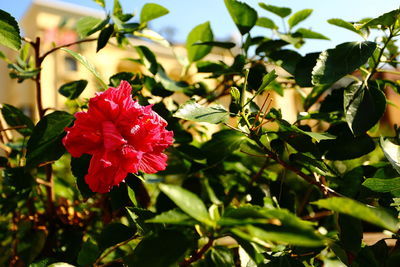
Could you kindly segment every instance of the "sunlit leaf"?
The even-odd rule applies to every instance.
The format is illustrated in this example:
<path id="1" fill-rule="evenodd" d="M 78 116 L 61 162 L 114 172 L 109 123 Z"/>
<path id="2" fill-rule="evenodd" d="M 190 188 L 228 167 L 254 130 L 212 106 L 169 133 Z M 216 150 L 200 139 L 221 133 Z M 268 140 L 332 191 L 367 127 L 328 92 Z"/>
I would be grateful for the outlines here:
<path id="1" fill-rule="evenodd" d="M 246 4 L 246 3 L 234 0 L 224 0 L 225 6 L 226 6 L 231 17 L 242 35 L 243 35 L 249 32 L 257 22 L 257 12 L 253 8 Z"/>
<path id="2" fill-rule="evenodd" d="M 303 9 L 293 14 L 288 20 L 288 24 L 290 29 L 292 28 L 309 17 L 313 11 L 312 9 Z"/>
<path id="3" fill-rule="evenodd" d="M 390 193 L 395 197 L 400 197 L 400 177 L 396 177 L 398 178 L 385 179 L 373 178 L 369 178 L 365 180 L 362 185 L 373 191 L 381 193 Z"/>
<path id="4" fill-rule="evenodd" d="M 192 62 L 197 61 L 201 59 L 211 52 L 212 46 L 205 45 L 199 46 L 193 44 L 210 41 L 214 40 L 213 39 L 213 34 L 209 22 L 205 23 L 201 24 L 192 29 L 192 30 L 189 34 L 186 41 L 186 47 L 188 54 L 188 58 L 189 62 Z"/>
<path id="5" fill-rule="evenodd" d="M 154 3 L 148 3 L 144 5 L 141 11 L 140 18 L 140 24 L 145 23 L 151 20 L 153 20 L 160 17 L 165 15 L 169 13 L 169 10 L 162 6 Z"/>
<path id="6" fill-rule="evenodd" d="M 8 13 L 2 10 L 0 10 L 0 44 L 10 48 L 16 51 L 20 49 L 21 45 L 21 40 L 19 28 L 18 24 L 14 17 L 13 17 Z"/>
<path id="7" fill-rule="evenodd" d="M 174 115 L 176 117 L 188 120 L 200 122 L 206 122 L 216 124 L 228 121 L 229 113 L 224 107 L 220 105 L 202 106 L 194 101 L 188 101 L 180 107 Z"/>
<path id="8" fill-rule="evenodd" d="M 391 164 L 395 170 L 399 173 L 400 173 L 400 146 L 393 143 L 388 139 L 381 138 L 380 141 L 380 145 L 383 151 L 385 156 Z"/>
<path id="9" fill-rule="evenodd" d="M 273 5 L 269 5 L 264 3 L 259 3 L 259 6 L 264 9 L 279 16 L 279 17 L 284 18 L 291 14 L 292 10 L 290 8 L 282 7 L 278 7 Z"/>

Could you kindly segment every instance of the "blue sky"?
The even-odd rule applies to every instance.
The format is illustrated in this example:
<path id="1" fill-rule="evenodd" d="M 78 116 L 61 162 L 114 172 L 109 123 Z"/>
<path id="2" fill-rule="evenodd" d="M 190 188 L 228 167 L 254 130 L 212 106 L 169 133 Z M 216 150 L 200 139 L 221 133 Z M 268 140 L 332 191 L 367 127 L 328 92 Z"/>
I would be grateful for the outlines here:
<path id="1" fill-rule="evenodd" d="M 399 7 L 399 0 L 337 0 L 333 1 L 315 0 L 245 0 L 244 2 L 257 9 L 259 16 L 264 16 L 275 20 L 278 25 L 282 22 L 278 17 L 258 7 L 259 2 L 280 6 L 290 7 L 294 12 L 306 8 L 310 8 L 314 10 L 313 14 L 303 23 L 298 26 L 323 33 L 332 39 L 329 41 L 309 41 L 300 51 L 303 53 L 315 51 L 320 51 L 329 48 L 346 41 L 357 41 L 361 39 L 355 34 L 346 30 L 330 25 L 325 21 L 331 18 L 340 18 L 351 21 L 355 21 L 367 17 L 375 17 Z M 174 40 L 178 42 L 184 42 L 187 35 L 194 26 L 209 20 L 214 33 L 215 39 L 226 39 L 232 36 L 238 36 L 238 32 L 229 15 L 224 5 L 223 0 L 120 0 L 125 12 L 132 12 L 139 14 L 142 6 L 146 3 L 151 2 L 162 5 L 170 10 L 169 14 L 152 22 L 152 28 L 159 31 L 169 27 L 175 28 Z M 31 0 L 0 0 L 0 8 L 10 13 L 18 19 L 21 18 L 31 3 Z M 94 8 L 100 8 L 93 0 L 57 0 L 81 5 Z M 253 34 L 269 36 L 270 32 L 266 29 L 258 28 Z M 112 7 L 113 0 L 106 0 L 107 7 Z"/>

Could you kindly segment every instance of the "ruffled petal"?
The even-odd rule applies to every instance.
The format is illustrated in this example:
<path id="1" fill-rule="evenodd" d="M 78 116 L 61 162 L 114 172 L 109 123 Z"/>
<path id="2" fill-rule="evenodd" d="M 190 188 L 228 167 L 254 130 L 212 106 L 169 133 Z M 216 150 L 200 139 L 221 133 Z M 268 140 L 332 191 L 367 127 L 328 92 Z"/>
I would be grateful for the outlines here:
<path id="1" fill-rule="evenodd" d="M 113 123 L 109 121 L 104 121 L 102 124 L 103 139 L 104 147 L 107 150 L 114 150 L 121 147 L 123 145 L 127 143 L 127 142 L 121 135 Z"/>
<path id="2" fill-rule="evenodd" d="M 139 164 L 139 170 L 149 174 L 159 172 L 157 171 L 165 170 L 166 166 L 167 157 L 165 154 L 161 153 L 145 153 L 147 154 L 143 154 L 142 158 Z"/>

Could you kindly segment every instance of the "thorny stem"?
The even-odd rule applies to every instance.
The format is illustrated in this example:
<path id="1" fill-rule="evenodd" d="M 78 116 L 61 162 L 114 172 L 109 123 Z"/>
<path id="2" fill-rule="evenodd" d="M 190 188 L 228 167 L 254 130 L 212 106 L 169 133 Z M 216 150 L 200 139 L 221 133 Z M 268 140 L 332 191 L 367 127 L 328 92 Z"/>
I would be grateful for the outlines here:
<path id="1" fill-rule="evenodd" d="M 194 262 L 201 259 L 206 252 L 212 247 L 214 240 L 213 238 L 210 238 L 208 242 L 199 250 L 195 251 L 191 256 L 180 263 L 179 264 L 180 267 L 184 267 L 189 266 Z"/>

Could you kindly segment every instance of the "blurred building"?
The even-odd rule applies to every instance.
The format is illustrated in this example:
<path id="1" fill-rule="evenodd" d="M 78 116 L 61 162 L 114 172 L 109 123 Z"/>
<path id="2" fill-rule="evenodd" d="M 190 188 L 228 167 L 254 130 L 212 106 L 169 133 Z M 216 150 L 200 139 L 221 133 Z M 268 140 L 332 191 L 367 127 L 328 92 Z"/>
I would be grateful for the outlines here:
<path id="1" fill-rule="evenodd" d="M 79 40 L 78 34 L 73 30 L 78 19 L 87 16 L 105 18 L 104 12 L 97 10 L 55 0 L 34 0 L 20 22 L 22 35 L 33 40 L 38 36 L 42 39 L 41 54 L 56 46 L 63 45 Z M 58 88 L 65 83 L 82 79 L 89 81 L 88 86 L 82 94 L 83 98 L 92 97 L 97 89 L 96 77 L 66 52 L 60 50 L 47 56 L 43 63 L 42 76 L 43 104 L 44 108 L 62 108 L 66 99 L 58 92 Z M 80 53 L 92 63 L 107 83 L 109 77 L 116 73 L 125 71 L 132 72 L 142 72 L 146 69 L 138 63 L 126 59 L 139 57 L 134 49 L 121 49 L 111 43 L 96 54 L 96 41 L 67 47 Z M 30 115 L 36 116 L 35 99 L 35 82 L 29 80 L 19 83 L 14 79 L 9 78 L 6 64 L 0 63 L 0 80 L 3 89 L 0 93 L 0 103 L 8 103 L 20 108 Z M 177 57 L 184 56 L 186 49 L 182 46 L 166 47 L 156 43 L 134 38 L 129 41 L 135 46 L 144 45 L 151 49 L 157 57 L 157 61 L 162 64 L 167 74 L 172 78 L 178 79 L 182 71 L 182 65 L 178 62 Z M 208 59 L 215 60 L 231 61 L 232 57 L 221 50 L 221 53 L 213 51 Z M 6 53 L 12 54 L 11 50 Z M 11 54 L 11 58 L 16 56 Z"/>

